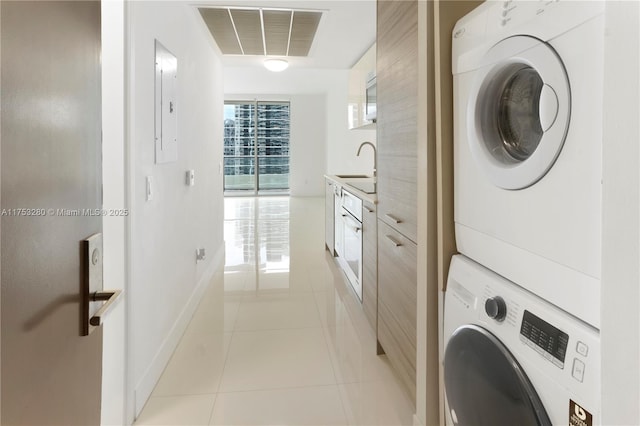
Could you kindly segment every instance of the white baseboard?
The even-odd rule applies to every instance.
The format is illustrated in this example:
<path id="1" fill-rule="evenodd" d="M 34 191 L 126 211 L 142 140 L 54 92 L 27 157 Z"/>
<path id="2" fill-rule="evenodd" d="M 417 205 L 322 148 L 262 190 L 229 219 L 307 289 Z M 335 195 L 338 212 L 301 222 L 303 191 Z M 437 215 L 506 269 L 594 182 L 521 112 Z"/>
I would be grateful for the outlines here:
<path id="1" fill-rule="evenodd" d="M 187 327 L 211 279 L 216 271 L 220 267 L 224 267 L 224 256 L 225 252 L 223 243 L 216 252 L 214 257 L 194 289 L 191 295 L 177 319 L 169 332 L 142 378 L 135 387 L 134 395 L 135 417 L 138 417 L 156 385 Z"/>

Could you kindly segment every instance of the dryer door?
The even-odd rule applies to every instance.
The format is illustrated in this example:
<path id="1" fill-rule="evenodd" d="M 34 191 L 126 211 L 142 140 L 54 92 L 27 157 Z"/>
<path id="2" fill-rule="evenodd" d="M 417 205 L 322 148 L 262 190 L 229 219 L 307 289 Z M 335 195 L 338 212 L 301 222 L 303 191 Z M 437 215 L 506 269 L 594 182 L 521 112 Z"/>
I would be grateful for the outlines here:
<path id="1" fill-rule="evenodd" d="M 567 75 L 562 61 L 551 46 L 535 38 L 526 36 L 515 36 L 503 40 L 492 47 L 484 56 L 481 67 L 476 72 L 475 84 L 470 94 L 467 115 L 468 141 L 473 158 L 494 185 L 506 189 L 522 189 L 534 184 L 545 175 L 554 163 L 562 148 L 567 133 L 570 116 L 570 90 Z"/>
<path id="2" fill-rule="evenodd" d="M 459 328 L 453 333 L 446 347 L 444 366 L 445 392 L 450 415 L 455 425 L 500 426 L 527 425 L 544 426 L 551 426 L 550 420 L 535 390 L 517 361 L 508 350 L 494 335 L 482 328 L 474 325 L 467 325 Z"/>

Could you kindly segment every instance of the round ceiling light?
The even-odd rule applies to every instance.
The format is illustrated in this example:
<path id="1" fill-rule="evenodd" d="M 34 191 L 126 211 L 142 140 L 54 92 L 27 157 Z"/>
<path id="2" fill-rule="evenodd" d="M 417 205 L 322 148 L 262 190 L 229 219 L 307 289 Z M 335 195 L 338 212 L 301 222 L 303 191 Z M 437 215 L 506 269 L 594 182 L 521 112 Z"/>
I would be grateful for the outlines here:
<path id="1" fill-rule="evenodd" d="M 287 61 L 283 59 L 271 58 L 264 60 L 264 64 L 267 69 L 274 72 L 279 72 L 285 70 L 288 66 L 289 65 Z"/>

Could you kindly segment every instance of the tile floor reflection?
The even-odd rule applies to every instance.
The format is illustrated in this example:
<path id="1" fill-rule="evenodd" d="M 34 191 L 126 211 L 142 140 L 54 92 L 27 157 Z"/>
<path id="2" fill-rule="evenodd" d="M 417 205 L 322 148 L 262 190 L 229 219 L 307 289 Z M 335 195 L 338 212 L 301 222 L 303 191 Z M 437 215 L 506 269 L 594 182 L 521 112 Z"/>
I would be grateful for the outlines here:
<path id="1" fill-rule="evenodd" d="M 324 198 L 265 197 L 261 198 L 225 198 L 225 233 L 226 257 L 224 270 L 215 274 L 186 332 L 135 425 L 412 425 L 413 407 L 384 356 L 375 356 L 376 339 L 355 296 L 324 246 Z"/>

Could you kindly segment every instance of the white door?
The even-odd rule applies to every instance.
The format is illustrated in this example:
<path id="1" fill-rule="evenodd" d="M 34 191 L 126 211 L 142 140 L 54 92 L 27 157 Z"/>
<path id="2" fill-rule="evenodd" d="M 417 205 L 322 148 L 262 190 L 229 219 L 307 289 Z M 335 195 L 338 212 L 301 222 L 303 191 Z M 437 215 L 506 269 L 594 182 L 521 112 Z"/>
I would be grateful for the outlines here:
<path id="1" fill-rule="evenodd" d="M 455 331 L 446 346 L 444 362 L 444 372 L 445 392 L 447 403 L 447 419 L 456 425 L 508 425 L 531 426 L 551 426 L 551 421 L 536 391 L 521 366 L 511 353 L 493 334 L 481 327 L 474 325 L 465 325 Z"/>

